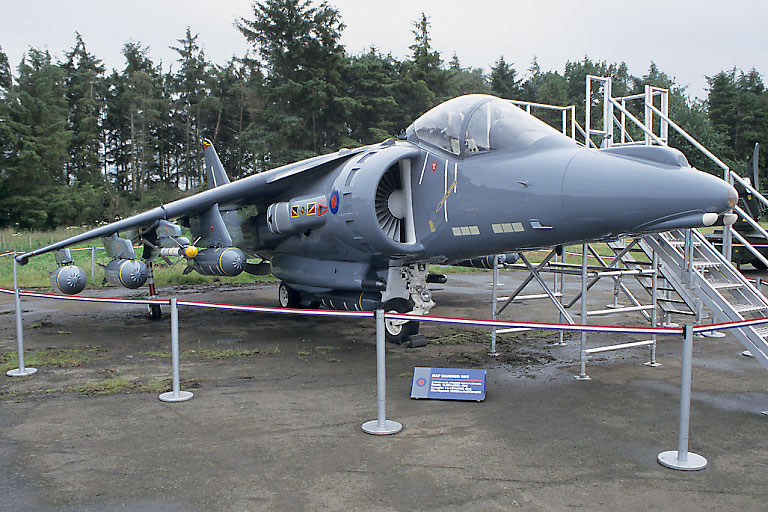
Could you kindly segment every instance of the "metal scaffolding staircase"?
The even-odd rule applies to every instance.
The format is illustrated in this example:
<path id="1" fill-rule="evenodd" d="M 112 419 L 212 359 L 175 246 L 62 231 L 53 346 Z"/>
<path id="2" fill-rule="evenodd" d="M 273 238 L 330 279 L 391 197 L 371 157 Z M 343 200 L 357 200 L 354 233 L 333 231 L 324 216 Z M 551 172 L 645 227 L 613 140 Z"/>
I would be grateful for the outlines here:
<path id="1" fill-rule="evenodd" d="M 667 324 L 671 314 L 695 316 L 695 304 L 690 302 L 674 288 L 674 284 L 665 279 L 663 273 L 659 272 L 656 288 L 656 303 Z M 639 270 L 652 268 L 652 254 L 648 254 L 639 246 L 640 238 L 636 238 L 628 242 L 625 238 L 607 242 L 608 247 L 613 251 L 615 256 L 620 258 L 623 266 L 631 270 Z M 634 276 L 638 283 L 647 293 L 653 299 L 654 292 L 652 275 L 645 273 L 639 273 Z M 614 295 L 616 301 L 621 290 L 634 304 L 636 300 L 617 277 Z M 629 243 L 635 243 L 637 248 L 630 251 L 624 251 Z M 634 253 L 641 253 L 646 255 L 648 260 L 635 258 Z M 650 315 L 644 313 L 646 319 L 650 320 Z"/>
<path id="2" fill-rule="evenodd" d="M 639 243 L 650 259 L 655 252 L 661 264 L 660 269 L 664 277 L 674 288 L 687 304 L 694 304 L 700 303 L 711 311 L 714 318 L 730 321 L 736 321 L 768 317 L 768 300 L 696 229 L 685 231 L 679 230 L 644 236 Z M 734 335 L 767 370 L 768 368 L 768 326 L 760 325 L 730 330 Z"/>

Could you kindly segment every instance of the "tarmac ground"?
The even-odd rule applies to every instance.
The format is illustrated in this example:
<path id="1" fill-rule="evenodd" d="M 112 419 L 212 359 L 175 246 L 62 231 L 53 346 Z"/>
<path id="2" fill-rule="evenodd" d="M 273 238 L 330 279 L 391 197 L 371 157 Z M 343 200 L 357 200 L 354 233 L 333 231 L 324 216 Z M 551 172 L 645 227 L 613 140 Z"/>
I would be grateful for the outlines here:
<path id="1" fill-rule="evenodd" d="M 429 346 L 415 349 L 391 345 L 387 347 L 387 416 L 405 425 L 401 433 L 382 437 L 363 434 L 360 424 L 376 416 L 375 326 L 373 320 L 296 317 L 186 308 L 180 309 L 181 388 L 195 392 L 192 401 L 167 404 L 156 399 L 170 379 L 170 331 L 167 310 L 160 321 L 148 321 L 144 306 L 23 299 L 27 359 L 44 361 L 36 375 L 19 379 L 0 375 L 0 511 L 366 511 L 623 510 L 765 510 L 768 502 L 768 418 L 759 412 L 768 409 L 767 374 L 755 360 L 740 356 L 743 347 L 733 338 L 695 338 L 689 449 L 709 459 L 708 468 L 697 472 L 673 471 L 656 463 L 658 452 L 677 449 L 681 338 L 659 336 L 657 358 L 662 367 L 649 368 L 647 348 L 605 353 L 588 360 L 589 381 L 577 381 L 579 334 L 566 334 L 567 346 L 557 346 L 558 332 L 532 331 L 498 336 L 499 357 L 490 357 L 488 329 L 422 324 Z M 483 403 L 410 399 L 411 377 L 415 366 L 486 368 L 488 396 Z M 448 284 L 436 286 L 434 315 L 482 318 L 490 317 L 490 273 L 450 274 Z M 162 292 L 184 299 L 239 304 L 276 305 L 277 284 L 211 285 L 170 288 Z M 0 296 L 0 352 L 15 363 L 16 337 L 12 296 Z M 526 321 L 558 322 L 557 310 L 543 302 L 515 302 L 501 317 Z M 592 310 L 612 302 L 613 283 L 604 279 L 589 293 Z M 643 339 L 633 335 L 589 334 L 589 347 Z M 638 313 L 598 318 L 594 324 L 648 325 Z M 140 293 L 112 288 L 88 289 L 83 295 L 141 297 Z M 503 272 L 502 289 L 509 291 L 525 276 L 518 272 Z M 566 286 L 566 297 L 579 288 L 575 277 Z"/>

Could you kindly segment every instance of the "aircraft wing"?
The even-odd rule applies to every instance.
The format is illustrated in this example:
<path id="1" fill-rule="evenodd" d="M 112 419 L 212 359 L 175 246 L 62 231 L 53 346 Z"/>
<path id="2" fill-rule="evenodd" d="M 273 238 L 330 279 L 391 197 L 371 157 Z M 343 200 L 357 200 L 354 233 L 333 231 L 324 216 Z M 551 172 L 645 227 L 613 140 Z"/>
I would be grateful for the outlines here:
<path id="1" fill-rule="evenodd" d="M 150 226 L 160 220 L 169 220 L 184 216 L 189 216 L 203 213 L 215 204 L 240 205 L 255 204 L 268 201 L 272 198 L 278 197 L 289 189 L 292 181 L 288 179 L 293 176 L 321 170 L 348 158 L 366 149 L 364 147 L 316 157 L 260 173 L 195 194 L 109 224 L 95 228 L 80 234 L 23 254 L 17 255 L 16 260 L 24 266 L 30 257 L 53 251 L 95 238 L 108 237 L 114 233 L 136 228 Z M 214 151 L 211 145 L 205 151 Z"/>

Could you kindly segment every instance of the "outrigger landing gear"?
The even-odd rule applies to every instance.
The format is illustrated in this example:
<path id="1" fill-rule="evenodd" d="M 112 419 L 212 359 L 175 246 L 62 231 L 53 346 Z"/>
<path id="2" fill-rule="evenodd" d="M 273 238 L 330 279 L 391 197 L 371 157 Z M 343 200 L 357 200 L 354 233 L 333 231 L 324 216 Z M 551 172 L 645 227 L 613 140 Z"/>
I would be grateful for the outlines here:
<path id="1" fill-rule="evenodd" d="M 147 264 L 148 273 L 149 299 L 155 299 L 157 298 L 153 275 L 153 266 L 151 262 Z M 161 319 L 162 315 L 162 311 L 159 304 L 149 304 L 148 306 L 149 318 L 152 320 L 156 320 Z"/>
<path id="2" fill-rule="evenodd" d="M 284 282 L 281 281 L 278 292 L 280 306 L 284 308 L 298 308 L 301 304 L 301 294 L 297 291 L 290 287 Z"/>

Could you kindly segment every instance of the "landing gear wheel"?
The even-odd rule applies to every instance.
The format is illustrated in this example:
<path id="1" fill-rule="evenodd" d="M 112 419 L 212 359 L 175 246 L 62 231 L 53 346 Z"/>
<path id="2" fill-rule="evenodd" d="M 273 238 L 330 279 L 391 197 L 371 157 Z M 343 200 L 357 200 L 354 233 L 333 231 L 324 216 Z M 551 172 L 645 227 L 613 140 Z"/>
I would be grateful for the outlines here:
<path id="1" fill-rule="evenodd" d="M 281 307 L 286 308 L 298 308 L 301 304 L 301 294 L 297 291 L 291 288 L 283 282 L 281 282 L 279 288 L 279 302 Z"/>
<path id="2" fill-rule="evenodd" d="M 162 313 L 161 308 L 159 304 L 151 304 L 148 306 L 149 314 L 149 318 L 152 320 L 156 320 L 161 319 L 162 315 Z"/>
<path id="3" fill-rule="evenodd" d="M 418 333 L 419 329 L 419 322 L 415 321 L 409 321 L 405 323 L 400 323 L 396 320 L 385 319 L 385 337 L 386 341 L 399 345 L 405 342 L 414 334 Z M 383 308 L 385 312 L 407 313 L 413 310 L 413 303 L 403 298 L 394 298 L 384 303 Z"/>

